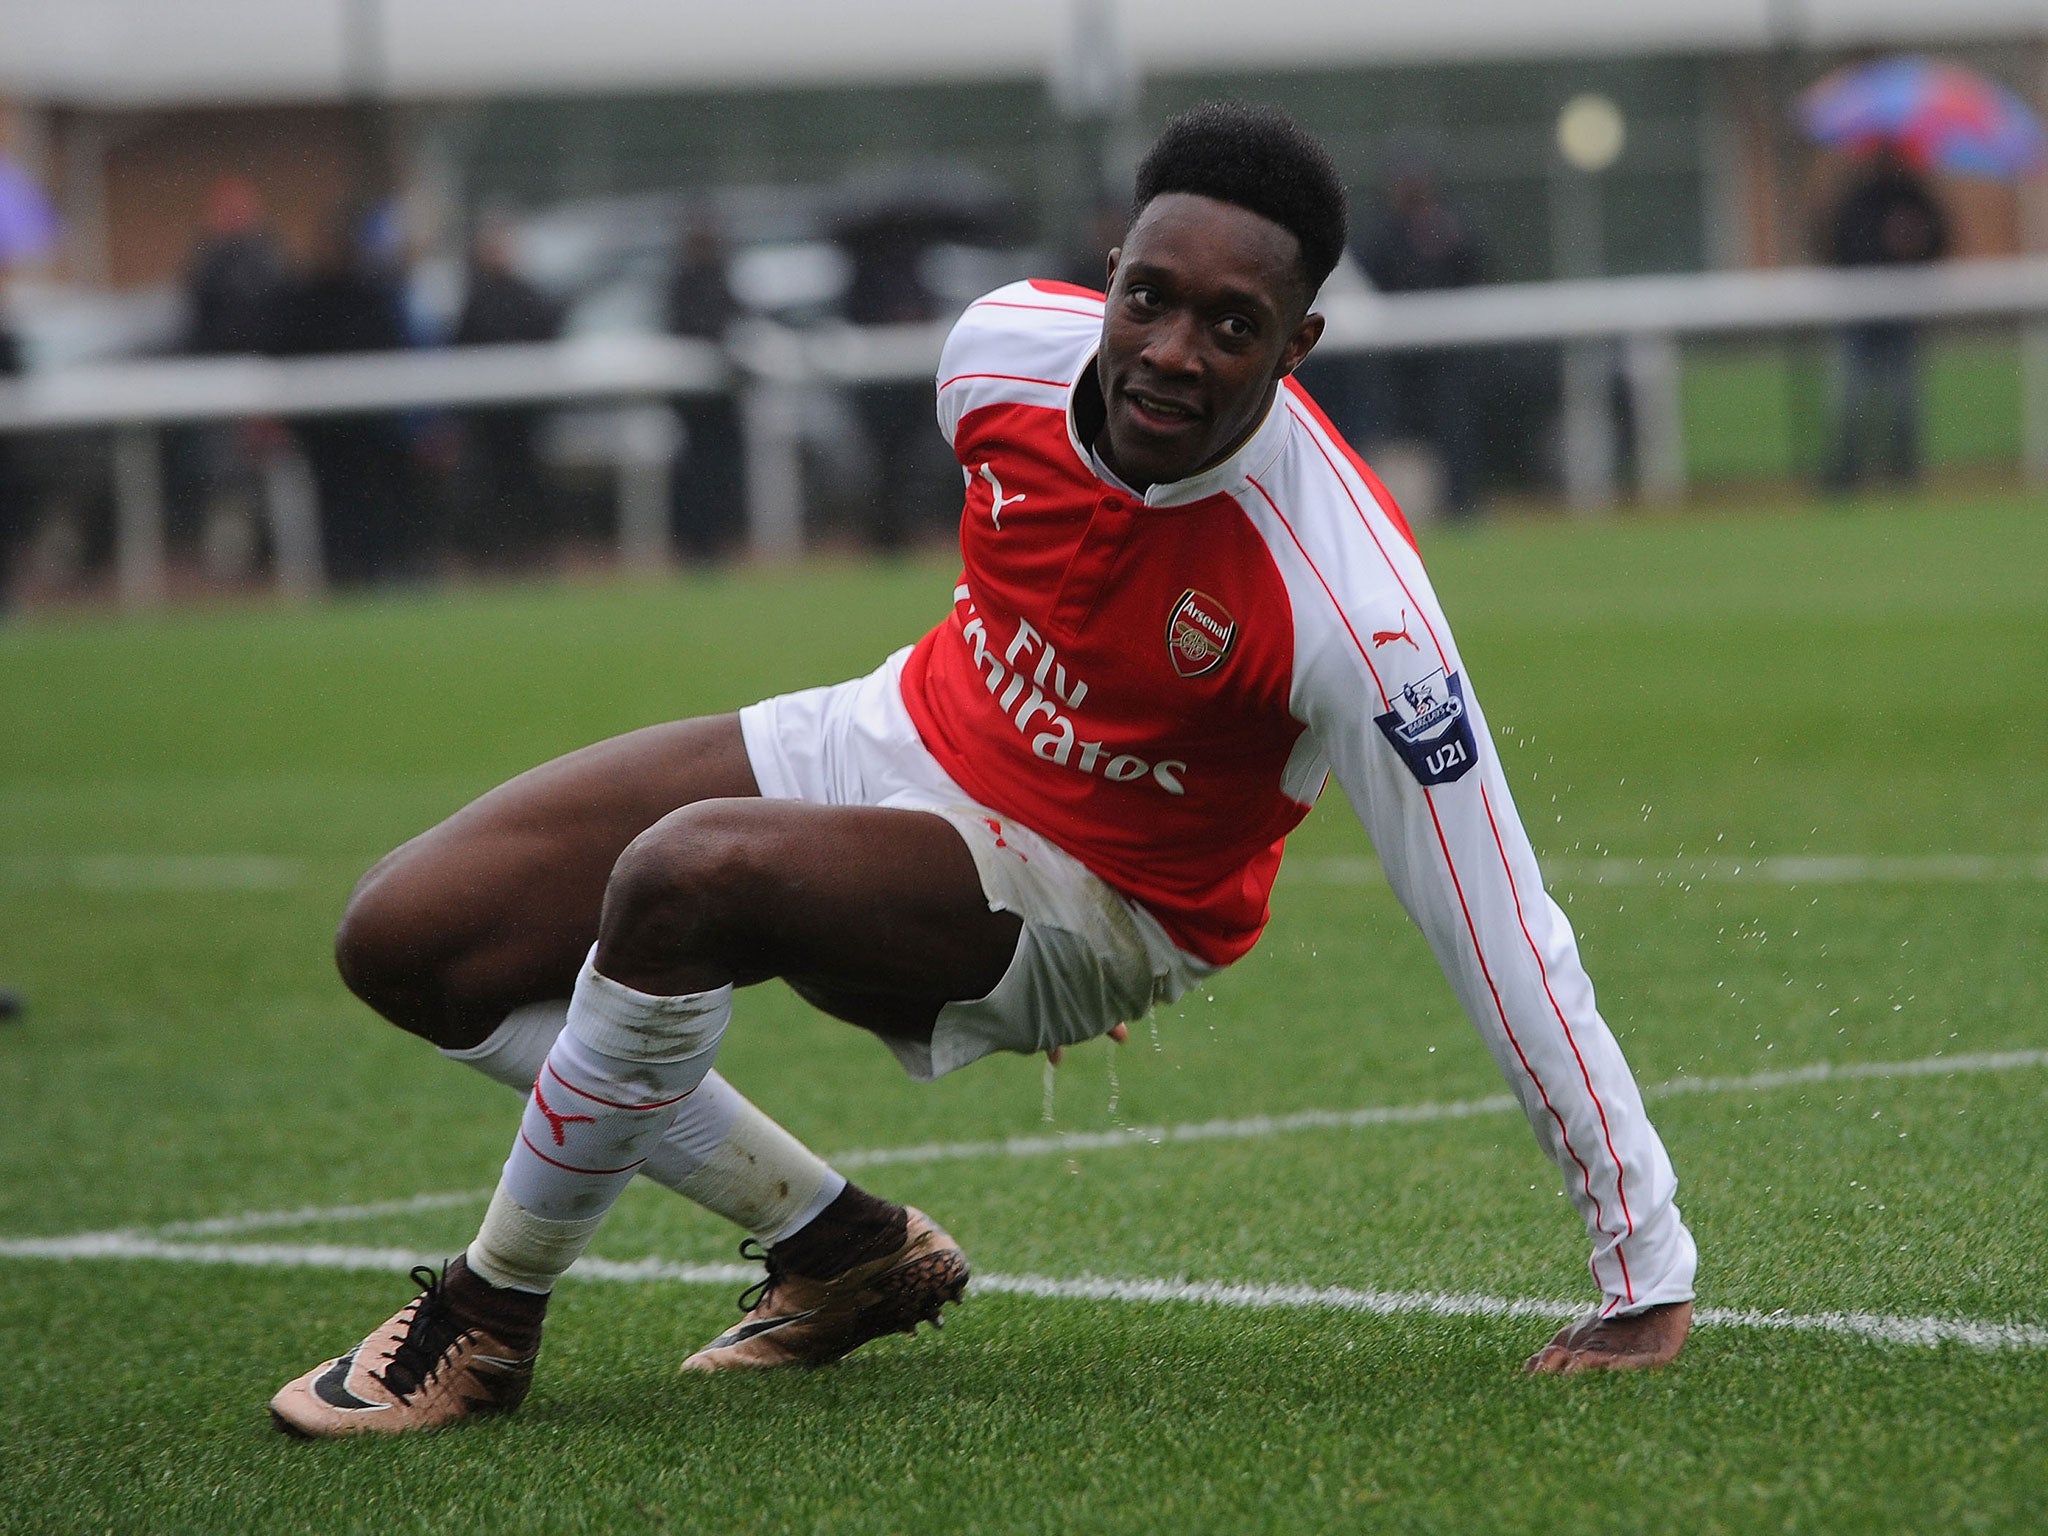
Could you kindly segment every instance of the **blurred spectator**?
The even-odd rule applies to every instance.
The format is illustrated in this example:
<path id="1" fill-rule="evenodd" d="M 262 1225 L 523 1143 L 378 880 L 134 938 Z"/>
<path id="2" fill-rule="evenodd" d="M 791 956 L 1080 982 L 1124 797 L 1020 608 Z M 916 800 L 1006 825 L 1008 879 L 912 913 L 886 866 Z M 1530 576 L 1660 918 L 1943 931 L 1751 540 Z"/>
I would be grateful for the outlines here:
<path id="1" fill-rule="evenodd" d="M 0 380 L 23 373 L 22 345 L 12 329 L 11 270 L 14 263 L 48 255 L 58 237 L 58 219 L 39 183 L 15 162 L 0 154 Z M 0 434 L 0 614 L 4 614 L 9 598 L 9 582 L 16 547 L 28 534 L 28 478 L 23 471 L 22 452 L 27 442 L 20 433 Z"/>
<path id="2" fill-rule="evenodd" d="M 893 551 L 909 544 L 920 531 L 937 528 L 939 515 L 957 519 L 960 503 L 958 470 L 934 426 L 930 382 L 922 380 L 864 384 L 853 392 L 854 409 L 863 423 L 874 461 L 867 502 L 865 535 L 876 548 Z M 905 202 L 900 206 L 881 201 L 856 217 L 843 219 L 834 236 L 850 260 L 851 276 L 842 307 L 846 319 L 858 326 L 921 324 L 939 320 L 944 308 L 925 280 L 922 260 L 931 247 L 947 236 L 950 212 Z"/>
<path id="3" fill-rule="evenodd" d="M 408 574 L 419 560 L 424 540 L 404 418 L 387 413 L 299 418 L 293 425 L 309 465 L 318 495 L 324 560 L 329 580 L 339 586 L 384 581 Z M 311 268 L 288 284 L 279 299 L 271 346 L 281 356 L 308 356 L 401 349 L 408 343 L 403 290 L 397 275 L 371 259 L 363 244 L 360 211 L 349 207 L 330 221 Z"/>
<path id="4" fill-rule="evenodd" d="M 696 559 L 714 559 L 731 553 L 740 541 L 746 521 L 743 449 L 738 402 L 732 394 L 680 398 L 674 405 L 684 429 L 683 455 L 673 484 L 672 531 L 683 553 Z M 722 228 L 711 214 L 701 211 L 686 222 L 670 278 L 665 309 L 666 328 L 675 336 L 721 342 L 740 310 L 728 282 L 729 247 Z"/>
<path id="5" fill-rule="evenodd" d="M 1104 290 L 1107 279 L 1107 259 L 1110 252 L 1121 245 L 1128 223 L 1127 210 L 1118 204 L 1104 202 L 1097 204 L 1091 212 L 1078 240 L 1071 249 L 1059 275 L 1063 280 L 1097 291 Z"/>
<path id="6" fill-rule="evenodd" d="M 1824 478 L 1828 490 L 1846 493 L 1862 481 L 1874 461 L 1889 479 L 1903 483 L 1917 478 L 1921 465 L 1921 409 L 1917 326 L 1907 321 L 1879 321 L 1846 327 L 1840 340 L 1833 440 Z M 1945 256 L 1949 247 L 1948 220 L 1929 187 L 1896 146 L 1881 145 L 1848 184 L 1823 234 L 1825 257 L 1833 264 L 1850 268 L 1934 262 Z"/>
<path id="7" fill-rule="evenodd" d="M 185 351 L 202 355 L 263 353 L 274 306 L 287 274 L 279 245 L 267 225 L 261 200 L 254 185 L 244 176 L 223 176 L 208 191 L 200 240 L 187 271 L 185 283 L 189 312 Z"/>
<path id="8" fill-rule="evenodd" d="M 259 193 L 245 176 L 220 176 L 207 191 L 198 243 L 185 274 L 187 316 L 184 350 L 197 355 L 255 354 L 265 351 L 287 272 L 281 248 L 269 226 Z M 209 568 L 236 575 L 255 555 L 260 490 L 257 462 L 267 446 L 274 446 L 275 425 L 226 421 L 172 431 L 167 437 L 173 535 L 181 535 L 197 513 Z"/>
<path id="9" fill-rule="evenodd" d="M 15 434 L 0 434 L 0 618 L 4 618 L 9 603 L 10 583 L 15 552 L 27 530 L 25 477 L 19 472 Z M 4 303 L 0 303 L 0 379 L 16 378 L 23 370 L 20 342 L 10 327 Z M 4 272 L 0 272 L 0 299 L 4 299 Z"/>
<path id="10" fill-rule="evenodd" d="M 462 411 L 457 538 L 462 548 L 488 565 L 520 565 L 544 550 L 552 530 L 544 473 L 537 448 L 542 412 L 533 406 L 505 406 Z M 450 341 L 457 346 L 544 342 L 560 336 L 563 307 L 515 271 L 511 229 L 500 219 L 485 219 L 472 240 L 464 304 Z"/>
<path id="11" fill-rule="evenodd" d="M 1357 256 L 1368 278 L 1379 291 L 1397 293 L 1456 288 L 1481 282 L 1486 264 L 1483 243 L 1466 212 L 1443 193 L 1433 166 L 1411 155 L 1395 164 L 1385 207 L 1366 228 Z M 1444 499 L 1452 515 L 1468 515 L 1478 508 L 1481 450 L 1476 425 L 1476 372 L 1469 352 L 1456 348 L 1433 352 L 1403 352 L 1387 358 L 1381 380 L 1384 402 L 1373 414 L 1375 435 L 1419 438 L 1429 443 L 1442 460 Z"/>

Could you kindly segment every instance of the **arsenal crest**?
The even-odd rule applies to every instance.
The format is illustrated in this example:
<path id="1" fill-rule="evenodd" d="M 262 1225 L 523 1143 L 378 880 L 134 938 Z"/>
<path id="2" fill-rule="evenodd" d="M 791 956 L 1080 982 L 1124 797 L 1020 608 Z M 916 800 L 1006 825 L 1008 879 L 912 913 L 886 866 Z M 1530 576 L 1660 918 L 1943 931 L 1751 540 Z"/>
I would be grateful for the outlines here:
<path id="1" fill-rule="evenodd" d="M 1207 594 L 1188 588 L 1179 599 L 1168 620 L 1166 638 L 1169 655 L 1176 672 L 1183 678 L 1196 678 L 1213 671 L 1227 659 L 1235 641 L 1238 625 L 1226 608 Z"/>

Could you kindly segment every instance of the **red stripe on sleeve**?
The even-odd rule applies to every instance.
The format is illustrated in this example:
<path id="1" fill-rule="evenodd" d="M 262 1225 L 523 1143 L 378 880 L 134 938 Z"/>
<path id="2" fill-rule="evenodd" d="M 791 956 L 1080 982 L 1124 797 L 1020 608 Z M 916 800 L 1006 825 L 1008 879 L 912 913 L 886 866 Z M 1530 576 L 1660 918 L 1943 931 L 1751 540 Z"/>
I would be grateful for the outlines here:
<path id="1" fill-rule="evenodd" d="M 1027 383 L 1065 390 L 1071 387 L 1071 381 L 1052 380 L 1033 377 L 989 372 L 969 372 L 955 375 L 939 383 L 937 389 L 941 392 L 959 382 L 975 379 L 988 379 Z"/>
<path id="2" fill-rule="evenodd" d="M 1431 622 L 1426 608 L 1417 602 L 1405 579 L 1388 554 L 1364 508 L 1360 506 L 1336 468 L 1328 453 L 1315 433 L 1311 431 L 1308 435 L 1310 440 L 1324 459 L 1360 520 L 1361 525 L 1365 530 L 1405 596 L 1421 617 L 1429 633 L 1441 664 L 1449 671 L 1450 665 L 1447 653 Z M 1354 464 L 1363 469 L 1363 465 L 1342 441 L 1333 435 L 1333 439 Z M 1378 483 L 1369 470 L 1364 470 L 1370 488 Z M 1398 524 L 1400 531 L 1406 532 L 1406 525 L 1404 520 Z"/>
<path id="3" fill-rule="evenodd" d="M 1105 297 L 1102 292 L 1082 285 L 1058 280 L 1033 278 L 1028 280 L 1029 286 L 1038 291 L 1050 294 L 1081 298 L 1100 302 Z"/>
<path id="4" fill-rule="evenodd" d="M 1292 524 L 1263 485 L 1256 478 L 1247 477 L 1248 481 L 1267 503 L 1323 589 L 1346 632 L 1359 652 L 1381 696 L 1383 709 L 1392 709 L 1391 700 L 1365 646 L 1361 642 L 1342 606 L 1328 582 L 1302 543 Z"/>
<path id="5" fill-rule="evenodd" d="M 1582 1188 L 1595 1207 L 1596 1223 L 1604 1233 L 1604 1207 L 1592 1187 L 1589 1169 L 1573 1148 L 1561 1116 L 1552 1103 L 1545 1086 L 1526 1056 L 1507 1018 L 1504 1006 L 1486 960 L 1435 803 L 1434 793 L 1426 786 L 1423 791 L 1437 839 L 1483 976 L 1489 988 L 1502 1028 L 1524 1071 L 1538 1091 L 1541 1102 L 1557 1127 L 1563 1146 L 1582 1175 Z"/>
<path id="6" fill-rule="evenodd" d="M 1580 1070 L 1584 1084 L 1598 1115 L 1609 1155 L 1616 1169 L 1617 1193 L 1626 1226 L 1625 1237 L 1633 1234 L 1633 1221 L 1625 1193 L 1625 1168 L 1614 1146 L 1604 1106 L 1593 1084 L 1572 1030 L 1554 994 L 1544 961 L 1528 927 L 1519 893 L 1487 791 L 1481 783 L 1481 797 L 1491 833 L 1509 885 L 1521 931 L 1537 964 L 1544 991 Z M 1616 1251 L 1622 1269 L 1625 1295 L 1630 1304 L 1634 1299 L 1624 1255 L 1618 1247 Z"/>
<path id="7" fill-rule="evenodd" d="M 1552 1102 L 1545 1085 L 1524 1052 L 1510 1022 L 1479 938 L 1448 843 L 1435 802 L 1433 790 L 1424 786 L 1423 795 L 1477 961 L 1492 998 L 1503 1032 L 1508 1039 L 1522 1068 L 1538 1092 L 1541 1102 L 1557 1127 L 1562 1145 L 1582 1176 L 1582 1187 L 1595 1209 L 1596 1223 L 1601 1231 L 1605 1232 L 1604 1207 L 1592 1186 L 1590 1170 L 1573 1148 L 1564 1121 Z M 1371 661 L 1370 653 L 1361 641 L 1325 577 L 1302 543 L 1290 522 L 1264 487 L 1255 478 L 1251 483 L 1275 514 L 1330 600 L 1344 628 L 1380 691 L 1384 703 L 1388 702 L 1385 690 Z M 1625 1288 L 1627 1284 L 1624 1258 L 1623 1263 Z M 1606 1123 L 1602 1113 L 1603 1128 Z M 1393 569 L 1391 559 L 1388 566 Z M 1594 1277 L 1598 1284 L 1597 1272 Z"/>
<path id="8" fill-rule="evenodd" d="M 1023 303 L 1014 301 L 986 299 L 978 301 L 970 306 L 970 310 L 989 308 L 1000 308 L 1057 314 L 1090 319 L 1096 318 L 1094 310 L 1084 310 L 1062 305 L 1038 304 Z"/>
<path id="9" fill-rule="evenodd" d="M 1315 420 L 1338 446 L 1347 460 L 1365 482 L 1380 506 L 1409 545 L 1419 553 L 1419 546 L 1411 527 L 1397 503 L 1371 468 L 1351 447 L 1304 388 L 1291 376 L 1283 382 L 1291 393 L 1311 414 Z"/>

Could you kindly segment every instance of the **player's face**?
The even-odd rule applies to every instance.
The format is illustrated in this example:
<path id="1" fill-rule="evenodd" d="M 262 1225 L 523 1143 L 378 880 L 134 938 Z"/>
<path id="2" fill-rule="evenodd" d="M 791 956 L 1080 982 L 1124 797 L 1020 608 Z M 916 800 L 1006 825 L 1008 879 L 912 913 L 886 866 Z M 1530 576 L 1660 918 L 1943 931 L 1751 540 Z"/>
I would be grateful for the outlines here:
<path id="1" fill-rule="evenodd" d="M 1256 213 L 1206 197 L 1179 193 L 1158 196 L 1141 211 L 1120 249 L 1110 256 L 1110 281 L 1097 371 L 1107 413 L 1099 450 L 1110 467 L 1137 488 L 1184 479 L 1221 461 L 1237 448 L 1264 417 L 1280 380 L 1304 359 L 1323 330 L 1321 316 L 1304 314 L 1309 298 L 1300 274 L 1296 236 Z"/>

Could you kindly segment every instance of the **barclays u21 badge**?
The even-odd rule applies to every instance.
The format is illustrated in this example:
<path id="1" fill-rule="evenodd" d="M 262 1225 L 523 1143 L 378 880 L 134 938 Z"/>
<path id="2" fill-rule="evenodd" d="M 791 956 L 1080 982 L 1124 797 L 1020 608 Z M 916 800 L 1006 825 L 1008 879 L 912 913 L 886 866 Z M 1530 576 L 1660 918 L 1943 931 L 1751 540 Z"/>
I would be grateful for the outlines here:
<path id="1" fill-rule="evenodd" d="M 1454 781 L 1471 769 L 1477 758 L 1476 744 L 1459 674 L 1440 670 L 1404 685 L 1391 700 L 1392 708 L 1374 720 L 1420 784 L 1430 787 Z"/>

